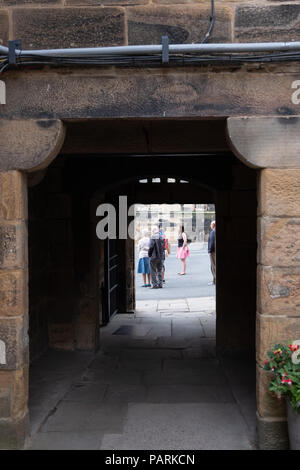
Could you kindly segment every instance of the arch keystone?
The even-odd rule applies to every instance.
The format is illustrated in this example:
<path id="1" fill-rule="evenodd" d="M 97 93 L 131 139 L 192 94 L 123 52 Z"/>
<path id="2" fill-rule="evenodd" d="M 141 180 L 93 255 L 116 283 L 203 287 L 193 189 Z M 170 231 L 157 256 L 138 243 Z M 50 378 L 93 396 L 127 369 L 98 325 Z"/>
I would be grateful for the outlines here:
<path id="1" fill-rule="evenodd" d="M 235 155 L 248 166 L 255 168 L 300 168 L 300 116 L 252 117 L 233 117 L 227 119 L 227 138 L 230 146 Z"/>
<path id="2" fill-rule="evenodd" d="M 34 171 L 46 168 L 57 155 L 62 147 L 65 136 L 65 127 L 61 120 L 55 119 L 42 119 L 38 120 L 0 120 L 0 171 L 18 170 L 29 171 Z"/>

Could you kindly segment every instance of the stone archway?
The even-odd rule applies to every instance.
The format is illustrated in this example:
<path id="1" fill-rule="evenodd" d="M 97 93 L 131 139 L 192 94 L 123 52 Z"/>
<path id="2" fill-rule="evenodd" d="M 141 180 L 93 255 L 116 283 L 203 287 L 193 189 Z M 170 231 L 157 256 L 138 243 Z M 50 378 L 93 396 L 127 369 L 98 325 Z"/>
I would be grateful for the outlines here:
<path id="1" fill-rule="evenodd" d="M 270 395 L 267 390 L 268 377 L 261 368 L 268 348 L 277 341 L 295 339 L 300 335 L 299 304 L 299 280 L 300 276 L 298 227 L 300 218 L 300 185 L 299 141 L 299 117 L 228 118 L 228 138 L 234 153 L 248 165 L 260 169 L 258 197 L 259 201 L 258 220 L 257 329 L 257 384 L 259 444 L 261 448 L 282 448 L 287 447 L 285 417 L 285 410 Z M 58 153 L 64 138 L 64 127 L 60 121 L 2 121 L 7 138 L 1 139 L 0 208 L 0 224 L 2 247 L 0 279 L 1 337 L 6 349 L 6 364 L 0 364 L 0 382 L 2 391 L 3 411 L 0 420 L 0 446 L 4 448 L 21 448 L 28 433 L 28 291 L 27 238 L 26 221 L 27 217 L 26 172 L 46 167 Z M 22 135 L 22 139 L 16 139 L 16 135 Z"/>

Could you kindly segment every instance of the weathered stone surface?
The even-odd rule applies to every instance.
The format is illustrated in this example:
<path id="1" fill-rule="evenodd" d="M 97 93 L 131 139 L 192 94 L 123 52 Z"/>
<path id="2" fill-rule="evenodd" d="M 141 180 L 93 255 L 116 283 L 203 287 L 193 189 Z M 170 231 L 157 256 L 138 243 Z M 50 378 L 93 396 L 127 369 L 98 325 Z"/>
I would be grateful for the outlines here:
<path id="1" fill-rule="evenodd" d="M 300 217 L 300 169 L 288 169 L 284 170 L 266 169 L 260 173 L 259 199 L 260 203 L 259 208 L 259 214 L 262 215 L 269 216 Z"/>
<path id="2" fill-rule="evenodd" d="M 0 219 L 8 220 L 27 219 L 27 198 L 26 177 L 21 172 L 13 171 L 0 173 Z M 0 142 L 2 143 L 1 134 L 0 136 Z M 0 152 L 0 160 L 1 158 L 1 150 Z"/>
<path id="3" fill-rule="evenodd" d="M 197 3 L 197 0 L 152 0 L 153 3 L 168 5 L 179 4 L 196 3 Z M 200 0 L 198 0 L 199 3 Z"/>
<path id="4" fill-rule="evenodd" d="M 12 270 L 0 270 L 0 318 L 4 317 L 15 316 L 23 316 L 26 312 L 26 308 L 27 304 L 26 299 L 27 295 L 26 282 L 26 276 L 25 271 L 19 270 L 14 271 Z"/>
<path id="5" fill-rule="evenodd" d="M 300 267 L 281 268 L 260 266 L 258 269 L 258 310 L 260 314 L 300 316 Z M 300 317 L 299 319 L 299 328 L 300 326 Z M 300 337 L 300 330 L 299 332 L 299 339 Z"/>
<path id="6" fill-rule="evenodd" d="M 149 0 L 66 0 L 67 5 L 76 5 L 80 6 L 93 5 L 117 6 L 138 5 L 143 5 L 149 3 Z"/>
<path id="7" fill-rule="evenodd" d="M 29 433 L 29 417 L 27 412 L 24 416 L 17 420 L 11 419 L 0 419 L 0 449 L 6 449 L 4 450 L 15 449 L 22 449 L 25 443 L 25 440 Z"/>
<path id="8" fill-rule="evenodd" d="M 300 132 L 300 120 L 298 116 L 287 117 L 246 117 L 238 118 L 234 117 L 227 120 L 227 133 L 229 144 L 235 154 L 243 162 L 247 165 L 256 168 L 295 168 L 300 167 L 300 146 L 298 137 Z"/>
<path id="9" fill-rule="evenodd" d="M 27 367 L 14 371 L 8 371 L 0 370 L 0 418 L 18 418 L 23 416 L 27 412 L 28 392 L 28 365 Z"/>
<path id="10" fill-rule="evenodd" d="M 269 391 L 269 385 L 270 381 L 275 376 L 271 373 L 273 372 L 265 371 L 257 364 L 256 385 L 257 409 L 260 416 L 263 417 L 286 417 L 286 408 L 284 399 L 278 399 L 273 393 Z"/>
<path id="11" fill-rule="evenodd" d="M 1 11 L 0 9 L 0 45 L 7 45 L 8 37 L 9 22 L 8 21 L 8 15 L 6 11 Z M 0 8 L 1 6 L 1 0 L 0 2 Z"/>
<path id="12" fill-rule="evenodd" d="M 28 401 L 29 379 L 29 367 L 25 365 L 25 367 L 13 372 L 12 389 L 12 405 L 11 416 L 16 419 L 24 415 L 28 410 Z"/>
<path id="13" fill-rule="evenodd" d="M 300 17 L 300 5 L 291 3 L 292 4 L 286 4 L 267 6 L 262 6 L 254 5 L 238 6 L 236 10 L 235 23 L 235 38 L 241 42 L 254 42 L 277 41 L 294 41 L 298 40 L 300 29 L 299 23 Z"/>
<path id="14" fill-rule="evenodd" d="M 285 419 L 269 418 L 261 418 L 257 413 L 257 429 L 259 448 L 261 450 L 285 450 L 289 449 L 288 432 L 287 427 L 287 423 Z"/>
<path id="15" fill-rule="evenodd" d="M 183 6 L 163 7 L 150 5 L 152 6 L 129 8 L 127 13 L 128 23 L 128 44 L 161 44 L 163 35 L 168 35 L 170 43 L 177 44 L 184 43 L 201 42 L 207 31 L 209 24 L 210 10 L 209 6 L 191 5 L 189 7 Z M 220 7 L 216 19 L 216 24 L 211 37 L 211 42 L 225 42 L 231 40 L 231 21 L 230 10 Z"/>
<path id="16" fill-rule="evenodd" d="M 54 48 L 109 46 L 120 45 L 124 44 L 125 30 L 124 14 L 123 10 L 116 8 L 103 8 L 93 9 L 77 8 L 71 9 L 17 9 L 13 13 L 14 37 L 22 37 L 22 48 L 34 49 L 39 48 L 43 48 L 47 49 Z"/>
<path id="17" fill-rule="evenodd" d="M 0 417 L 2 418 L 6 418 L 10 417 L 11 413 L 11 388 L 13 376 L 13 373 L 10 371 L 5 371 L 1 370 L 0 373 Z"/>
<path id="18" fill-rule="evenodd" d="M 256 341 L 257 361 L 262 367 L 267 359 L 268 361 L 267 353 L 275 344 L 300 339 L 300 318 L 261 315 L 257 314 L 257 325 L 256 329 L 257 335 Z"/>
<path id="19" fill-rule="evenodd" d="M 46 70 L 47 81 L 43 72 L 31 69 L 30 74 L 11 71 L 4 76 L 7 90 L 7 104 L 0 107 L 0 117 L 9 119 L 20 118 L 24 119 L 59 118 L 123 118 L 127 117 L 144 118 L 153 117 L 163 119 L 178 117 L 215 117 L 265 115 L 279 116 L 299 113 L 299 106 L 291 102 L 291 83 L 298 78 L 299 74 L 275 74 L 254 71 L 247 73 L 241 70 L 234 72 L 207 73 L 207 68 L 185 68 L 126 69 L 119 68 L 116 75 L 115 70 L 104 68 L 81 68 L 79 74 L 77 69 L 68 69 Z M 17 128 L 14 135 L 23 133 Z"/>
<path id="20" fill-rule="evenodd" d="M 74 350 L 75 346 L 75 338 L 74 323 L 53 323 L 48 325 L 49 341 L 49 347 L 54 349 L 63 350 Z"/>
<path id="21" fill-rule="evenodd" d="M 80 350 L 91 351 L 95 351 L 97 342 L 96 341 L 96 333 L 99 331 L 95 324 L 80 323 L 79 325 L 78 323 L 78 328 L 76 340 L 76 349 Z"/>
<path id="22" fill-rule="evenodd" d="M 284 217 L 280 218 L 264 217 L 260 217 L 258 220 L 258 257 L 259 263 L 268 266 L 281 266 L 285 267 L 290 266 L 300 266 L 300 218 L 288 218 Z"/>
<path id="23" fill-rule="evenodd" d="M 6 349 L 6 364 L 0 364 L 0 369 L 7 370 L 13 370 L 21 368 L 24 365 L 28 363 L 28 328 L 27 324 L 23 319 L 13 318 L 6 318 L 0 317 L 0 330 L 1 340 L 5 343 Z"/>
<path id="24" fill-rule="evenodd" d="M 62 4 L 63 0 L 0 0 L 0 6 L 17 6 L 29 4 L 35 5 L 35 4 L 39 5 L 58 4 Z"/>
<path id="25" fill-rule="evenodd" d="M 48 166 L 52 160 L 56 157 L 60 150 L 64 140 L 65 134 L 65 129 L 61 121 L 57 120 L 37 120 L 39 121 L 30 120 L 12 121 L 2 120 L 0 124 L 0 171 L 17 169 L 24 170 L 35 170 L 42 169 Z M 25 195 L 14 191 L 12 196 L 16 198 Z M 9 176 L 4 175 L 4 178 L 9 178 Z"/>
<path id="26" fill-rule="evenodd" d="M 27 264 L 26 250 L 27 236 L 27 231 L 25 223 L 19 223 L 17 224 L 0 224 L 0 268 L 24 268 Z"/>

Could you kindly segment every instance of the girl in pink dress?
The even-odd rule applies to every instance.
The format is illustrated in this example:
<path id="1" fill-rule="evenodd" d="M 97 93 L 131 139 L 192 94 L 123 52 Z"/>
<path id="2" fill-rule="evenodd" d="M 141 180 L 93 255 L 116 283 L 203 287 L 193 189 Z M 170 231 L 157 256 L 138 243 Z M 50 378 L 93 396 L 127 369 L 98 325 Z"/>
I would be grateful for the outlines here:
<path id="1" fill-rule="evenodd" d="M 187 242 L 187 237 L 184 231 L 184 226 L 180 226 L 179 228 L 178 245 L 177 251 L 176 258 L 180 259 L 182 263 L 182 271 L 177 274 L 181 275 L 185 275 L 186 273 L 186 258 L 190 256 L 189 248 Z"/>

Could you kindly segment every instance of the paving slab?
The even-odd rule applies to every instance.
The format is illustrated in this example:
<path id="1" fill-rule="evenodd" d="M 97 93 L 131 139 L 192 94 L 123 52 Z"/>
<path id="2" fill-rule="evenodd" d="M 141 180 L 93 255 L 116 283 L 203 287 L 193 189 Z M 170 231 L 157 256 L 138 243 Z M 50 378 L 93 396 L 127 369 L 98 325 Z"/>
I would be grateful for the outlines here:
<path id="1" fill-rule="evenodd" d="M 237 405 L 229 403 L 218 404 L 214 403 L 195 404 L 133 404 L 128 406 L 128 413 L 122 436 L 108 435 L 104 436 L 101 446 L 102 449 L 137 450 L 143 449 L 148 450 L 156 449 L 189 450 L 193 449 L 202 450 L 250 450 L 252 447 L 248 437 L 246 425 L 238 409 Z"/>
<path id="2" fill-rule="evenodd" d="M 151 403 L 228 403 L 232 403 L 235 401 L 229 386 L 218 385 L 219 387 L 203 385 L 186 385 L 179 384 L 175 385 L 159 385 L 149 386 L 148 389 L 147 401 Z"/>
<path id="3" fill-rule="evenodd" d="M 184 358 L 214 358 L 216 355 L 216 344 L 215 339 L 209 339 L 203 338 L 201 342 L 198 347 L 188 347 L 184 349 L 182 353 Z"/>
<path id="4" fill-rule="evenodd" d="M 176 349 L 162 348 L 157 347 L 152 349 L 147 348 L 139 349 L 128 349 L 122 351 L 122 357 L 127 358 L 143 359 L 150 360 L 156 358 L 156 359 L 171 358 L 171 357 L 176 358 L 181 358 L 181 351 Z"/>
<path id="5" fill-rule="evenodd" d="M 41 427 L 41 432 L 45 433 L 54 432 L 81 432 L 96 431 L 119 432 L 123 429 L 124 419 L 127 412 L 127 404 L 110 404 L 85 403 L 81 403 L 80 405 L 65 401 L 60 403 L 56 411 L 50 416 L 45 424 Z"/>
<path id="6" fill-rule="evenodd" d="M 214 369 L 210 367 L 206 367 L 198 370 L 199 371 L 191 370 L 172 370 L 160 372 L 159 373 L 150 371 L 151 372 L 145 372 L 144 377 L 144 383 L 149 386 L 152 385 L 173 385 L 177 384 L 194 385 L 213 385 L 217 386 L 228 383 L 225 376 L 221 373 L 219 369 Z"/>
<path id="7" fill-rule="evenodd" d="M 117 385 L 109 385 L 107 389 L 105 394 L 104 403 L 132 403 L 147 402 L 147 388 L 142 385 L 130 385 L 122 383 Z"/>
<path id="8" fill-rule="evenodd" d="M 65 401 L 75 402 L 80 403 L 92 403 L 90 402 L 102 403 L 107 389 L 109 385 L 103 385 L 98 383 L 94 383 L 83 381 L 76 383 L 72 385 L 71 389 L 67 392 L 63 399 Z"/>
<path id="9" fill-rule="evenodd" d="M 215 315 L 213 297 L 185 299 L 165 299 L 160 305 L 167 310 L 156 311 L 159 307 L 158 301 L 146 300 L 143 307 L 135 314 L 116 315 L 106 327 L 101 328 L 101 350 L 96 355 L 81 353 L 50 352 L 33 370 L 35 379 L 31 383 L 31 413 L 34 417 L 32 449 L 114 449 L 118 450 L 143 449 L 246 449 L 255 448 L 255 362 L 225 360 L 219 361 L 215 356 Z M 112 334 L 123 327 L 124 334 Z M 188 311 L 177 310 L 186 306 Z"/>
<path id="10" fill-rule="evenodd" d="M 30 444 L 26 447 L 30 450 L 98 450 L 101 444 L 104 434 L 98 431 L 94 432 L 92 431 L 84 432 L 57 432 L 39 433 L 34 436 Z"/>

